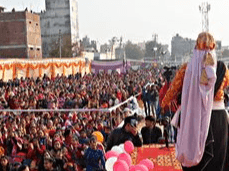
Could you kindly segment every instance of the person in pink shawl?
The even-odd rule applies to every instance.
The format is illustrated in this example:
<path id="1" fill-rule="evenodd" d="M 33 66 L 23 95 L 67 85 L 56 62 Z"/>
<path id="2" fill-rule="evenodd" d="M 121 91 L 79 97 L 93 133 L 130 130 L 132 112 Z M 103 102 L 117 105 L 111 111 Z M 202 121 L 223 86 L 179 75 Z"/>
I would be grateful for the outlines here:
<path id="1" fill-rule="evenodd" d="M 189 63 L 187 64 L 183 80 L 183 85 L 181 89 L 182 94 L 181 97 L 180 116 L 178 117 L 174 116 L 174 118 L 179 118 L 178 131 L 176 147 L 176 157 L 182 166 L 183 170 L 188 171 L 207 171 L 212 170 L 223 171 L 226 158 L 228 129 L 227 116 L 223 99 L 223 95 L 222 91 L 229 84 L 228 71 L 225 65 L 221 62 L 217 62 L 215 50 L 215 42 L 213 36 L 207 32 L 199 33 L 195 48 L 193 52 L 193 56 Z M 169 95 L 167 94 L 163 100 L 164 101 L 168 100 Z M 174 89 L 176 83 L 172 83 L 171 89 Z M 175 77 L 173 82 L 180 80 Z M 179 71 L 177 75 L 182 76 Z M 173 90 L 167 90 L 171 92 Z"/>

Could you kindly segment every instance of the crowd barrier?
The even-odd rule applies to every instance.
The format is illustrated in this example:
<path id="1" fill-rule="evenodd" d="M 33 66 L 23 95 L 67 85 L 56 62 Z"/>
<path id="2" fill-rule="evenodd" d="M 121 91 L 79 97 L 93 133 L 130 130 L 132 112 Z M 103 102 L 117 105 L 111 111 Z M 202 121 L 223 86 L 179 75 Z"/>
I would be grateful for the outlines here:
<path id="1" fill-rule="evenodd" d="M 127 103 L 128 103 L 133 100 L 136 100 L 136 96 L 137 98 L 141 93 L 138 94 L 133 96 L 132 96 L 123 102 L 120 103 L 114 106 L 109 108 L 91 109 L 82 108 L 78 109 L 23 109 L 0 109 L 0 113 L 3 112 L 13 112 L 14 115 L 20 115 L 24 112 L 29 112 L 27 113 L 36 112 L 92 112 L 94 111 L 106 113 L 111 113 L 111 112 L 116 110 L 119 107 Z M 0 118 L 5 117 L 2 115 L 0 115 Z M 112 123 L 112 116 L 111 118 L 111 125 Z M 138 109 L 135 109 L 136 113 Z M 111 127 L 113 127 L 112 124 Z"/>
<path id="2" fill-rule="evenodd" d="M 71 74 L 82 73 L 82 74 L 91 72 L 91 62 L 86 62 L 84 58 L 78 58 L 58 59 L 52 58 L 50 59 L 35 60 L 23 59 L 16 59 L 4 60 L 0 60 L 0 78 L 4 81 L 6 81 L 11 80 L 15 78 L 28 77 L 32 77 L 34 78 L 41 77 L 45 74 L 51 78 L 57 76 L 57 74 L 67 76 Z"/>

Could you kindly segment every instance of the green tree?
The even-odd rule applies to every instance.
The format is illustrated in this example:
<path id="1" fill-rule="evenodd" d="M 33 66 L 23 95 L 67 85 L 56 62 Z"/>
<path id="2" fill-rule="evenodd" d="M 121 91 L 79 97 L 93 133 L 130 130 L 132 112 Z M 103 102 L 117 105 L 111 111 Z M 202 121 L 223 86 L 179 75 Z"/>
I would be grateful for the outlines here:
<path id="1" fill-rule="evenodd" d="M 130 41 L 128 41 L 125 46 L 125 50 L 126 58 L 129 59 L 143 59 L 144 55 L 144 51 L 143 50 L 142 51 L 140 47 L 135 44 L 134 44 Z"/>
<path id="2" fill-rule="evenodd" d="M 146 43 L 145 55 L 143 56 L 148 57 L 152 57 L 154 59 L 158 59 L 156 58 L 160 55 L 162 54 L 160 54 L 162 49 L 161 50 L 162 45 L 157 43 L 156 41 L 150 41 Z"/>

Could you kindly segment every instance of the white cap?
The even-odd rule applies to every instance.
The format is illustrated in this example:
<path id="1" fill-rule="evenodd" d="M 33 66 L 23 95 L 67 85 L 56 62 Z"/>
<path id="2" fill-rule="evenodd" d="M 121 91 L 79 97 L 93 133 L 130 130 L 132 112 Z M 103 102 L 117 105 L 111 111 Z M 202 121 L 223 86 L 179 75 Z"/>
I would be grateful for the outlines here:
<path id="1" fill-rule="evenodd" d="M 126 108 L 125 107 L 124 112 L 128 112 L 127 111 L 131 112 L 132 111 L 128 108 Z"/>

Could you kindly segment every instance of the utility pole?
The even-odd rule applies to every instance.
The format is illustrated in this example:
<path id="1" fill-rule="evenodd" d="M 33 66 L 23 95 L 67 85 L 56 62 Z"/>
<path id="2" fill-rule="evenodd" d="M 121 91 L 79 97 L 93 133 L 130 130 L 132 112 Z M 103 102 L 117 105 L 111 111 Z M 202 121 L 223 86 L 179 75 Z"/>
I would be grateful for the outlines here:
<path id="1" fill-rule="evenodd" d="M 152 36 L 153 38 L 153 40 L 156 44 L 158 40 L 158 34 L 153 34 Z"/>
<path id="2" fill-rule="evenodd" d="M 119 50 L 119 59 L 121 59 L 122 49 L 122 37 L 120 37 L 120 38 L 119 42 L 120 40 L 119 48 L 120 52 Z"/>
<path id="3" fill-rule="evenodd" d="M 61 54 L 61 46 L 62 42 L 61 35 L 62 37 L 61 33 L 61 29 L 59 29 L 59 49 L 60 59 L 62 55 Z"/>
<path id="4" fill-rule="evenodd" d="M 199 6 L 199 9 L 202 14 L 202 31 L 205 32 L 209 32 L 209 22 L 208 13 L 210 10 L 210 4 L 206 3 L 208 2 L 203 2 L 201 6 Z"/>

